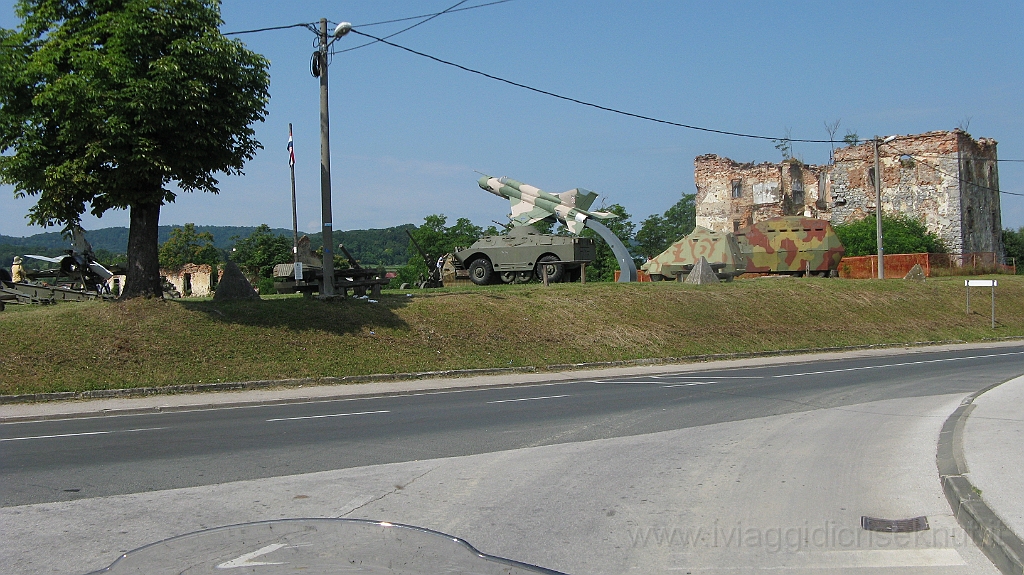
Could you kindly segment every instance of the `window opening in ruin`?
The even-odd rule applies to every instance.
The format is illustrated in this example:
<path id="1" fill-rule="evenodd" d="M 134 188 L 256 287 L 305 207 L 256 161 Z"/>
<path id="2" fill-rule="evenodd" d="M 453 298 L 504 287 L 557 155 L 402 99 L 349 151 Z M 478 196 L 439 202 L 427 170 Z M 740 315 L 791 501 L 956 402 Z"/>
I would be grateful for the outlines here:
<path id="1" fill-rule="evenodd" d="M 731 181 L 732 191 L 732 198 L 742 198 L 742 180 L 738 179 L 734 179 Z"/>
<path id="2" fill-rule="evenodd" d="M 913 168 L 915 165 L 915 161 L 912 155 L 905 154 L 900 157 L 900 163 L 903 168 Z"/>
<path id="3" fill-rule="evenodd" d="M 183 275 L 183 296 L 190 296 L 192 292 L 191 275 L 187 273 Z"/>
<path id="4" fill-rule="evenodd" d="M 738 231 L 740 228 L 740 222 L 738 221 L 733 221 L 733 224 L 734 232 Z"/>
<path id="5" fill-rule="evenodd" d="M 873 166 L 868 169 L 868 185 L 873 191 L 875 184 L 875 170 Z"/>

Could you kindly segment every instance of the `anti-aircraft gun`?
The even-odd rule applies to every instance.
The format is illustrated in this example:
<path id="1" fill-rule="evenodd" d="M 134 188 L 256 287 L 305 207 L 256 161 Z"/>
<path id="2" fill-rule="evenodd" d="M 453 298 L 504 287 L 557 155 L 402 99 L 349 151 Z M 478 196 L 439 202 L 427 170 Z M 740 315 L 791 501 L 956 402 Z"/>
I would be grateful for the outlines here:
<path id="1" fill-rule="evenodd" d="M 71 236 L 71 249 L 65 251 L 65 255 L 55 257 L 27 254 L 23 257 L 56 264 L 56 267 L 38 270 L 26 270 L 27 281 L 13 281 L 13 278 L 0 277 L 0 310 L 4 301 L 22 303 L 52 303 L 58 301 L 85 301 L 99 299 L 115 299 L 107 282 L 116 274 L 97 261 L 92 247 L 85 237 L 84 229 L 75 227 L 70 230 Z"/>

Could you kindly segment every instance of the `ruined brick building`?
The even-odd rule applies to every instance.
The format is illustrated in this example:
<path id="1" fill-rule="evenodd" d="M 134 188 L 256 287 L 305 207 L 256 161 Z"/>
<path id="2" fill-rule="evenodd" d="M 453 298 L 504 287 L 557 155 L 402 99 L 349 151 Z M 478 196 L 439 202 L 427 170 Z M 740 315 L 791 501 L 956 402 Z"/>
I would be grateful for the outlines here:
<path id="1" fill-rule="evenodd" d="M 883 214 L 903 213 L 919 219 L 943 240 L 950 253 L 994 252 L 1001 257 L 1003 252 L 996 144 L 994 140 L 983 138 L 976 140 L 961 129 L 897 137 L 879 148 Z M 873 142 L 835 149 L 833 166 L 814 166 L 791 159 L 780 163 L 740 163 L 712 154 L 699 156 L 695 159 L 696 205 L 697 224 L 716 231 L 732 231 L 774 216 L 801 215 L 829 220 L 833 225 L 853 221 L 874 213 L 875 206 Z"/>

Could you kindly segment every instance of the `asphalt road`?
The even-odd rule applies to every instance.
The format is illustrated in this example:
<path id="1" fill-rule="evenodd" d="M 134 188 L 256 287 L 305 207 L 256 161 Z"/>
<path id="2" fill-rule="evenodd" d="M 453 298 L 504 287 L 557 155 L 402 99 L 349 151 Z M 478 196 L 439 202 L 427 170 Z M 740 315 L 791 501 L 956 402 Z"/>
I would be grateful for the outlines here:
<path id="1" fill-rule="evenodd" d="M 885 400 L 966 393 L 1024 374 L 1024 346 L 947 352 L 918 352 L 913 354 L 725 370 L 710 369 L 700 372 L 477 390 L 462 390 L 281 405 L 0 424 L 0 507 L 190 487 L 388 463 L 405 462 L 636 435 Z"/>

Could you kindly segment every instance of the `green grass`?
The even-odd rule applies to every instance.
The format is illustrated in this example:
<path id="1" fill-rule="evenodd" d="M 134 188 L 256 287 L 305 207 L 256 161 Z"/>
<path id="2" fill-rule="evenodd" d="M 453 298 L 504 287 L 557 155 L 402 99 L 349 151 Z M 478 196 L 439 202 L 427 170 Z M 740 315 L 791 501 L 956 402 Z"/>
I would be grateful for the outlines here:
<path id="1" fill-rule="evenodd" d="M 10 306 L 0 314 L 0 394 L 13 394 L 307 377 L 324 377 L 469 368 L 524 366 L 814 348 L 851 345 L 1024 336 L 1024 278 L 998 276 L 996 330 L 989 325 L 989 292 L 985 289 L 972 289 L 974 314 L 966 315 L 963 278 L 933 278 L 923 282 L 817 279 L 753 279 L 712 286 L 693 286 L 669 282 L 653 284 L 575 284 L 472 287 L 388 293 L 376 304 L 356 299 L 327 303 L 290 296 L 272 296 L 257 302 L 216 303 L 198 299 L 151 301 L 68 303 L 51 306 Z"/>

